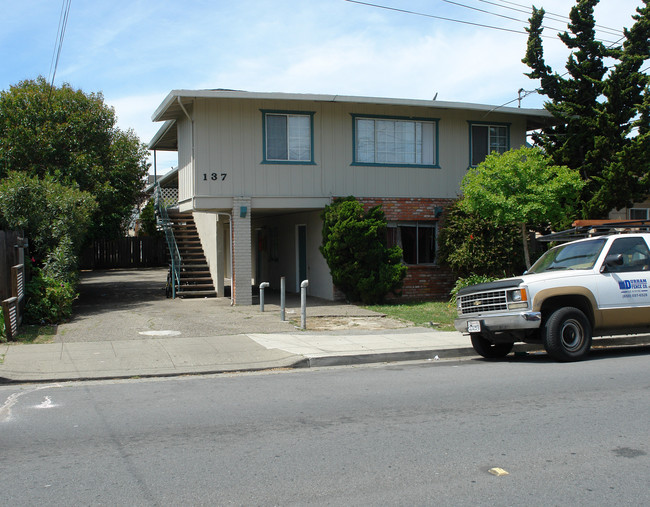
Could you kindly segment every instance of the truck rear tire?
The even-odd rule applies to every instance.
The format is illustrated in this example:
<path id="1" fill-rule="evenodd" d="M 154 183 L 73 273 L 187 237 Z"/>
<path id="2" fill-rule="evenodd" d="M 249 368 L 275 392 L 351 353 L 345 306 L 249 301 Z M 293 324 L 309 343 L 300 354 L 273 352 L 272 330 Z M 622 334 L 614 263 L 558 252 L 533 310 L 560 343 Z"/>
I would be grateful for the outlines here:
<path id="1" fill-rule="evenodd" d="M 492 359 L 505 357 L 510 353 L 515 343 L 493 343 L 478 333 L 471 333 L 471 340 L 474 350 L 480 355 L 485 358 Z"/>
<path id="2" fill-rule="evenodd" d="M 590 349 L 592 340 L 592 331 L 590 322 L 582 311 L 573 307 L 564 307 L 556 310 L 552 313 L 546 322 L 544 330 L 544 346 L 549 356 L 558 361 L 564 362 L 577 361 L 585 358 Z"/>

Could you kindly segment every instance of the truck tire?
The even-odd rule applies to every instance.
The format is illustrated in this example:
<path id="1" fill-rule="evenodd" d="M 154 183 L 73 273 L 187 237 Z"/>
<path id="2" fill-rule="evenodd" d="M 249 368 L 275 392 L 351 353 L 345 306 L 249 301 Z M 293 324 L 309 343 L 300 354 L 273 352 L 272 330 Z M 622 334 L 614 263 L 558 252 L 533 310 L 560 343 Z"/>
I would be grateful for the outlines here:
<path id="1" fill-rule="evenodd" d="M 552 313 L 546 322 L 544 330 L 544 346 L 549 356 L 558 361 L 564 362 L 577 361 L 585 358 L 590 349 L 592 340 L 592 331 L 590 322 L 582 311 L 573 307 L 564 307 L 556 310 Z"/>
<path id="2" fill-rule="evenodd" d="M 480 355 L 485 358 L 491 359 L 504 357 L 510 353 L 515 343 L 497 343 L 495 344 L 491 342 L 478 333 L 471 333 L 471 340 L 474 350 Z"/>

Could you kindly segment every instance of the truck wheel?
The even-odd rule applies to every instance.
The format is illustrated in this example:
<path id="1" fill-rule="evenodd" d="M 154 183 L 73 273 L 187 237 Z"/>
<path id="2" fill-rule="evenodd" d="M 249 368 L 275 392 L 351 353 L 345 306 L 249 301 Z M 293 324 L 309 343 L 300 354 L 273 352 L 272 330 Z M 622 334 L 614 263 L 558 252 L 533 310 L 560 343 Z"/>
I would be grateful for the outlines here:
<path id="1" fill-rule="evenodd" d="M 515 343 L 497 343 L 495 344 L 491 342 L 478 333 L 473 333 L 470 335 L 473 347 L 478 354 L 485 358 L 493 359 L 494 358 L 500 358 L 504 357 L 510 353 Z"/>
<path id="2" fill-rule="evenodd" d="M 566 307 L 555 310 L 550 316 L 545 324 L 544 345 L 549 356 L 558 361 L 567 362 L 581 360 L 588 354 L 591 346 L 592 339 L 590 322 L 581 310 L 573 307 Z"/>

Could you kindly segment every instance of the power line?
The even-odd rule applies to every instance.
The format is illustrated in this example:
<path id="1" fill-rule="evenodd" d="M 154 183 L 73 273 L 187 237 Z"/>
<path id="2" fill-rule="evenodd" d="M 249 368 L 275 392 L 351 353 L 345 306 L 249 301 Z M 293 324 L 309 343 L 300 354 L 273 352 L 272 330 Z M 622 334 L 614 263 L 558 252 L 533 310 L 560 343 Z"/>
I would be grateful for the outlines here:
<path id="1" fill-rule="evenodd" d="M 56 39 L 55 42 L 50 69 L 49 77 L 50 87 L 50 92 L 53 87 L 62 49 L 63 42 L 67 25 L 71 3 L 71 0 L 63 0 L 62 5 Z"/>
<path id="2" fill-rule="evenodd" d="M 528 35 L 528 32 L 522 29 L 520 30 L 513 29 L 497 26 L 478 23 L 458 19 L 439 16 L 434 15 L 421 12 L 387 6 L 374 3 L 357 0 L 345 0 L 345 1 L 369 7 L 408 14 L 434 19 L 436 19 L 483 28 L 487 28 L 507 32 Z M 543 35 L 543 37 L 549 37 L 556 38 L 553 36 L 547 36 Z M 603 41 L 607 43 L 612 41 Z"/>
<path id="3" fill-rule="evenodd" d="M 477 1 L 516 11 L 528 14 L 531 12 L 531 7 L 526 5 L 520 4 L 506 0 L 498 0 L 502 3 L 498 3 L 488 0 L 477 0 Z M 555 21 L 559 21 L 565 23 L 571 21 L 569 17 L 564 15 L 547 12 L 545 10 L 545 16 Z M 602 26 L 604 25 L 593 25 L 602 30 L 611 32 L 610 35 L 620 35 L 623 30 Z M 516 7 L 510 7 L 502 4 L 509 4 Z M 519 7 L 522 9 L 516 8 Z"/>
<path id="4" fill-rule="evenodd" d="M 475 11 L 487 14 L 520 23 L 528 23 L 528 20 L 524 20 L 517 18 L 493 12 L 475 7 L 451 0 L 439 0 L 449 4 L 454 5 Z M 563 31 L 560 29 L 545 25 L 541 27 L 551 30 Z M 518 9 L 513 9 L 509 7 L 500 6 L 498 7 L 507 8 L 520 12 L 525 12 L 529 14 L 531 13 L 528 11 L 522 11 Z M 603 40 L 602 42 L 612 43 L 612 41 Z M 485 2 L 494 5 L 498 5 L 492 2 Z M 620 35 L 620 30 L 619 32 L 612 35 Z M 559 20 L 553 20 L 556 21 L 561 21 Z"/>
<path id="5" fill-rule="evenodd" d="M 517 30 L 471 22 L 452 18 L 448 18 L 424 13 L 391 7 L 355 0 L 345 0 L 348 2 L 371 7 L 397 12 L 425 17 L 474 26 L 521 34 L 526 34 L 528 33 L 522 30 Z"/>

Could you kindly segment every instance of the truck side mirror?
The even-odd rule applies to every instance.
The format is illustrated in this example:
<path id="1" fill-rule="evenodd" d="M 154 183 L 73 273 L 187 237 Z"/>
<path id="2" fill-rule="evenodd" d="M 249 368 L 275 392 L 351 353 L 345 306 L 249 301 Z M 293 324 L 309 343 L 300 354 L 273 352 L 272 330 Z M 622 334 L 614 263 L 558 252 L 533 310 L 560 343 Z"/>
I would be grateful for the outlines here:
<path id="1" fill-rule="evenodd" d="M 611 268 L 613 268 L 616 266 L 620 266 L 624 264 L 624 259 L 622 254 L 613 254 L 606 257 L 604 262 L 600 270 L 601 273 L 606 272 Z"/>

